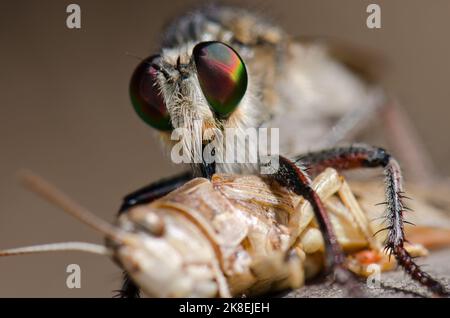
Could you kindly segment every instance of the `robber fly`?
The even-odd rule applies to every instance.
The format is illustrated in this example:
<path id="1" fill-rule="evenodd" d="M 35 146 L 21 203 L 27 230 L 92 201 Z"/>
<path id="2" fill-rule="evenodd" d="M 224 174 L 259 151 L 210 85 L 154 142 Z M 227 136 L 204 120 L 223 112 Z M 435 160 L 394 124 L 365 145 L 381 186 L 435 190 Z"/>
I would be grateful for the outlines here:
<path id="1" fill-rule="evenodd" d="M 131 98 L 136 111 L 145 122 L 160 131 L 162 137 L 170 147 L 174 143 L 169 137 L 173 129 L 182 128 L 188 131 L 195 144 L 200 145 L 206 144 L 202 132 L 211 126 L 223 132 L 227 128 L 233 128 L 243 131 L 250 127 L 270 126 L 275 127 L 300 127 L 290 134 L 280 132 L 281 138 L 287 145 L 292 144 L 292 140 L 303 139 L 307 142 L 315 142 L 313 131 L 319 127 L 324 114 L 333 115 L 346 113 L 357 105 L 364 110 L 373 109 L 381 101 L 378 87 L 369 84 L 346 67 L 320 44 L 294 42 L 279 28 L 247 11 L 233 8 L 208 7 L 179 18 L 166 31 L 160 53 L 143 60 L 132 76 L 130 87 Z M 404 196 L 400 168 L 395 159 L 382 148 L 362 146 L 332 148 L 289 158 L 280 156 L 279 169 L 272 177 L 296 193 L 305 197 L 312 205 L 325 238 L 328 254 L 328 266 L 336 270 L 341 267 L 344 259 L 320 200 L 311 188 L 309 176 L 316 174 L 326 167 L 345 169 L 369 167 L 380 167 L 384 169 L 386 178 L 387 229 L 389 233 L 386 246 L 411 276 L 438 293 L 444 293 L 443 287 L 418 267 L 403 247 L 404 238 L 403 229 Z M 190 172 L 160 182 L 154 183 L 126 197 L 120 212 L 124 212 L 134 205 L 151 201 L 175 189 L 198 174 L 209 179 L 216 172 L 255 173 L 255 167 L 247 165 L 204 163 L 193 164 Z M 183 153 L 195 156 L 196 148 L 190 143 L 184 143 Z M 126 280 L 123 295 L 137 294 L 130 281 Z M 201 120 L 203 126 L 199 129 L 194 129 L 193 120 Z M 281 151 L 291 155 L 293 150 L 281 144 Z"/>
<path id="2" fill-rule="evenodd" d="M 131 101 L 137 114 L 149 125 L 157 130 L 170 150 L 176 143 L 171 137 L 174 130 L 181 129 L 188 134 L 190 142 L 181 142 L 182 153 L 193 160 L 188 172 L 153 183 L 126 196 L 119 212 L 119 219 L 129 214 L 132 219 L 138 206 L 155 201 L 197 177 L 203 177 L 211 181 L 215 173 L 258 174 L 262 164 L 260 159 L 256 164 L 218 163 L 205 160 L 197 162 L 195 157 L 214 139 L 224 136 L 229 128 L 245 133 L 248 128 L 269 127 L 279 128 L 281 140 L 277 169 L 266 176 L 309 203 L 323 237 L 326 267 L 335 274 L 336 282 L 348 287 L 355 278 L 348 269 L 345 256 L 323 201 L 310 180 L 329 168 L 344 170 L 363 168 L 382 168 L 385 176 L 386 232 L 385 248 L 412 278 L 439 295 L 447 295 L 445 288 L 417 265 L 405 245 L 403 213 L 407 210 L 400 167 L 396 160 L 385 149 L 364 145 L 356 145 L 348 147 L 334 145 L 349 134 L 360 121 L 373 114 L 375 109 L 387 101 L 382 90 L 338 57 L 323 43 L 311 41 L 296 42 L 282 30 L 254 14 L 242 9 L 212 6 L 200 9 L 177 19 L 166 30 L 160 52 L 141 61 L 133 73 L 130 84 Z M 138 244 L 116 229 L 78 213 L 80 217 L 109 237 L 125 245 Z M 138 297 L 140 290 L 126 272 L 120 297 Z M 309 145 L 334 147 L 301 154 Z M 216 281 L 223 281 L 214 264 L 212 275 L 219 275 Z M 221 134 L 204 134 L 210 128 Z M 249 145 L 242 143 L 236 147 L 246 150 Z M 333 130 L 328 136 L 321 135 L 326 130 Z M 73 211 L 74 205 L 62 205 Z M 330 125 L 330 118 L 339 120 Z M 83 246 L 87 251 L 92 246 Z M 213 153 L 220 150 L 213 147 Z"/>
<path id="3" fill-rule="evenodd" d="M 131 79 L 130 92 L 133 105 L 139 116 L 148 124 L 159 131 L 162 138 L 169 147 L 175 145 L 170 136 L 174 129 L 183 128 L 190 136 L 192 143 L 183 143 L 183 153 L 195 158 L 197 146 L 204 146 L 209 140 L 203 139 L 203 131 L 211 127 L 224 133 L 228 127 L 243 131 L 248 128 L 265 126 L 280 128 L 281 143 L 278 169 L 271 177 L 310 202 L 324 237 L 327 254 L 327 267 L 335 271 L 338 283 L 352 279 L 343 265 L 345 259 L 320 199 L 310 185 L 310 176 L 316 175 L 328 167 L 344 170 L 359 168 L 382 168 L 385 174 L 387 235 L 385 247 L 412 278 L 439 294 L 446 294 L 444 287 L 420 268 L 404 248 L 403 214 L 406 210 L 400 165 L 385 149 L 365 145 L 333 147 L 299 155 L 296 151 L 305 149 L 304 145 L 334 144 L 355 126 L 355 120 L 345 120 L 333 130 L 341 135 L 331 142 L 321 134 L 327 118 L 340 117 L 362 119 L 385 100 L 380 88 L 366 80 L 340 60 L 323 44 L 312 41 L 296 42 L 281 29 L 250 12 L 241 9 L 213 6 L 194 11 L 174 21 L 165 31 L 160 52 L 143 60 L 136 69 Z M 203 162 L 193 164 L 189 172 L 151 184 L 127 196 L 120 210 L 122 214 L 135 205 L 149 202 L 166 194 L 196 176 L 211 178 L 215 172 L 242 173 L 257 173 L 258 165 L 223 164 Z M 124 297 L 136 296 L 139 290 L 126 277 L 122 293 Z M 202 122 L 200 129 L 194 129 L 193 121 Z"/>

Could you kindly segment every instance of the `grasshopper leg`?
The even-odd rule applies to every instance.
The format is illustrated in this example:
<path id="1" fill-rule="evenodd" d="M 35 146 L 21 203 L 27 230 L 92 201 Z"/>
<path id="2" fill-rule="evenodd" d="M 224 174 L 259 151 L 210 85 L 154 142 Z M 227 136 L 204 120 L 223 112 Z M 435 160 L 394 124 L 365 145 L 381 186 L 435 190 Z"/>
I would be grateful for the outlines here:
<path id="1" fill-rule="evenodd" d="M 345 256 L 338 241 L 333 229 L 328 215 L 322 201 L 317 193 L 311 186 L 311 182 L 306 172 L 294 162 L 284 157 L 280 156 L 279 165 L 279 170 L 271 176 L 281 184 L 285 186 L 296 194 L 300 195 L 311 204 L 315 216 L 324 239 L 326 254 L 326 264 L 327 268 L 332 270 L 335 276 L 337 282 L 345 286 L 350 295 L 358 296 L 362 295 L 355 278 L 345 266 Z"/>
<path id="2" fill-rule="evenodd" d="M 448 294 L 443 285 L 434 279 L 420 268 L 415 262 L 404 246 L 405 238 L 403 226 L 403 215 L 407 208 L 403 201 L 406 197 L 403 191 L 402 177 L 400 168 L 396 160 L 388 153 L 384 149 L 362 145 L 347 147 L 338 147 L 322 151 L 309 153 L 298 157 L 297 162 L 307 167 L 313 174 L 318 173 L 328 167 L 332 167 L 339 170 L 345 170 L 357 168 L 372 168 L 379 167 L 384 168 L 386 193 L 386 203 L 387 207 L 386 214 L 388 235 L 385 244 L 385 248 L 391 252 L 395 257 L 398 263 L 412 278 L 430 289 L 433 293 L 443 296 L 447 296 Z"/>

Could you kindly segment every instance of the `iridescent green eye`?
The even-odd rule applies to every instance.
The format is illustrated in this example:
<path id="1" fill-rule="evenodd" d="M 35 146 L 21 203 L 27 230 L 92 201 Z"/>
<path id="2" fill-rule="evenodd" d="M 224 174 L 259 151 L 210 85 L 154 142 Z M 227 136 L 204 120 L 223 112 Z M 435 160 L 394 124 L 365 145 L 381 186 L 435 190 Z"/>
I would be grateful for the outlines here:
<path id="1" fill-rule="evenodd" d="M 163 99 L 157 84 L 157 69 L 152 64 L 154 57 L 152 56 L 142 61 L 137 67 L 132 76 L 129 89 L 132 103 L 135 110 L 141 119 L 151 126 L 159 130 L 166 131 L 171 130 L 172 126 L 170 121 L 170 117 Z"/>
<path id="2" fill-rule="evenodd" d="M 198 44 L 194 47 L 193 54 L 199 80 L 202 91 L 208 102 L 218 116 L 222 117 L 226 117 L 234 111 L 245 94 L 247 87 L 247 72 L 244 63 L 238 54 L 232 48 L 225 44 L 220 42 L 203 42 Z"/>

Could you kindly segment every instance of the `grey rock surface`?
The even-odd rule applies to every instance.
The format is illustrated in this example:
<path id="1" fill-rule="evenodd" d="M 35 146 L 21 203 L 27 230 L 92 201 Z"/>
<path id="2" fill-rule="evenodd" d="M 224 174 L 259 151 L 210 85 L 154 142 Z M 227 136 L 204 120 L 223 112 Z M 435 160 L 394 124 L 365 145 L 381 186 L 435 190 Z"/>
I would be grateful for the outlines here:
<path id="1" fill-rule="evenodd" d="M 367 297 L 401 298 L 422 297 L 431 297 L 432 295 L 428 290 L 414 281 L 404 273 L 402 269 L 398 268 L 397 270 L 388 272 L 381 273 L 381 278 L 380 287 L 372 289 L 367 287 L 365 283 L 361 283 L 361 288 Z M 445 285 L 448 291 L 450 290 L 450 249 L 443 249 L 445 250 L 432 251 L 429 256 L 423 258 L 417 259 L 417 263 L 434 278 L 435 278 Z M 282 297 L 307 298 L 314 297 L 327 298 L 346 297 L 346 294 L 340 286 L 327 279 L 322 279 L 315 282 L 311 282 L 299 289 L 290 292 Z"/>

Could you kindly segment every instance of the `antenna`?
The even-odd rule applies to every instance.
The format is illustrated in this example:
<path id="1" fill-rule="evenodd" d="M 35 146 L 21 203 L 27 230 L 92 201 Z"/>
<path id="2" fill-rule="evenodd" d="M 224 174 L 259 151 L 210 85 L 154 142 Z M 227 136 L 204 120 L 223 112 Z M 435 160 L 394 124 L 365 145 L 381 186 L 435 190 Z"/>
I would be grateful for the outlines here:
<path id="1" fill-rule="evenodd" d="M 131 243 L 130 236 L 120 229 L 101 219 L 73 200 L 67 195 L 41 177 L 29 171 L 20 171 L 19 176 L 24 186 L 28 189 L 37 194 L 49 202 L 61 208 L 66 212 L 85 224 L 113 240 L 120 243 Z M 104 255 L 110 255 L 111 251 L 106 247 L 102 245 L 84 242 L 63 242 L 59 243 L 53 243 L 30 246 L 0 250 L 0 257 L 4 256 L 21 255 L 36 253 L 63 251 L 80 251 Z"/>
<path id="2" fill-rule="evenodd" d="M 83 242 L 63 242 L 61 243 L 55 243 L 45 244 L 23 247 L 0 250 L 0 257 L 7 256 L 22 255 L 29 254 L 50 252 L 69 251 L 79 251 L 97 254 L 104 255 L 109 255 L 112 253 L 106 247 L 102 245 Z"/>
<path id="3" fill-rule="evenodd" d="M 125 233 L 118 228 L 101 219 L 73 200 L 67 195 L 41 177 L 29 171 L 21 171 L 19 175 L 22 182 L 26 188 L 37 194 L 49 202 L 57 206 L 80 221 L 108 237 L 119 242 L 125 241 L 124 240 Z"/>

